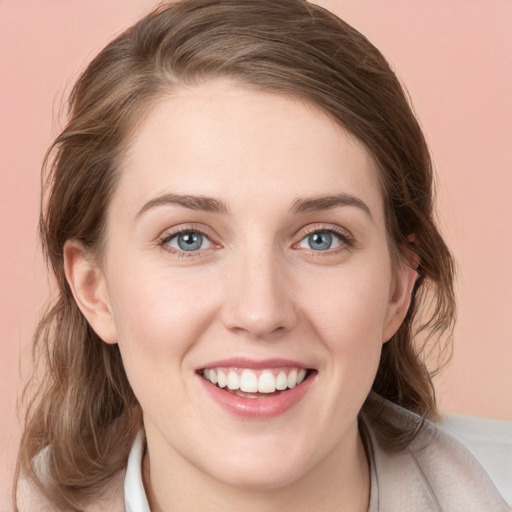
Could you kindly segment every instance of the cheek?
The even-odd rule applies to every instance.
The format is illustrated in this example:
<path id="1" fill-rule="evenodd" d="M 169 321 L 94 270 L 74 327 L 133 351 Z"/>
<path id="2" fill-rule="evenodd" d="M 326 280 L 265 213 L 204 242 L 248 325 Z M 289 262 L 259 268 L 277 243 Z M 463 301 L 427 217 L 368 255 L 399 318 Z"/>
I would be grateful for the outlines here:
<path id="1" fill-rule="evenodd" d="M 312 280 L 307 287 L 311 292 L 302 296 L 307 297 L 306 308 L 310 321 L 323 336 L 333 344 L 333 348 L 347 348 L 356 347 L 363 350 L 365 343 L 373 341 L 380 344 L 389 301 L 389 274 L 385 266 L 366 267 L 361 265 L 334 272 L 319 285 L 319 281 Z M 374 268 L 374 272 L 369 272 L 368 268 Z"/>
<path id="2" fill-rule="evenodd" d="M 355 397 L 354 402 L 357 406 L 364 399 L 372 384 L 376 374 L 381 355 L 383 334 L 389 298 L 390 271 L 386 265 L 355 265 L 349 269 L 341 269 L 328 280 L 323 281 L 322 289 L 311 286 L 306 310 L 308 315 L 309 324 L 314 328 L 316 336 L 321 342 L 326 355 L 324 368 L 325 381 L 334 385 L 328 387 L 333 394 L 331 399 L 340 403 L 349 397 Z M 346 402 L 346 407 L 350 408 L 351 404 Z"/>
<path id="3" fill-rule="evenodd" d="M 311 279 L 307 287 L 310 292 L 301 296 L 306 298 L 302 302 L 308 325 L 313 331 L 313 336 L 321 345 L 321 365 L 318 377 L 323 401 L 314 415 L 319 424 L 327 426 L 320 434 L 321 438 L 328 439 L 335 443 L 341 431 L 356 417 L 373 384 L 381 355 L 383 326 L 388 302 L 389 290 L 389 281 L 382 276 L 386 276 L 386 266 L 354 265 L 332 273 L 329 279 L 322 280 L 322 286 L 318 287 L 319 279 Z"/>
<path id="4" fill-rule="evenodd" d="M 166 274 L 165 272 L 146 273 L 131 273 L 129 278 L 118 274 L 112 281 L 110 293 L 118 337 L 118 342 L 128 374 L 142 374 L 149 372 L 157 378 L 162 375 L 172 378 L 168 371 L 172 368 L 179 370 L 188 352 L 205 331 L 211 320 L 213 309 L 207 287 L 204 282 L 199 287 L 200 280 L 191 280 L 183 276 Z"/>
<path id="5" fill-rule="evenodd" d="M 131 386 L 146 416 L 172 422 L 173 412 L 178 409 L 185 414 L 190 406 L 187 402 L 185 388 L 188 381 L 183 379 L 184 375 L 194 372 L 187 363 L 187 356 L 202 336 L 210 323 L 212 306 L 205 300 L 205 290 L 201 291 L 190 281 L 164 277 L 152 280 L 148 274 L 127 279 L 120 279 L 116 283 L 113 299 L 116 326 L 118 330 L 118 343 L 126 373 Z M 161 406 L 168 403 L 168 407 Z"/>

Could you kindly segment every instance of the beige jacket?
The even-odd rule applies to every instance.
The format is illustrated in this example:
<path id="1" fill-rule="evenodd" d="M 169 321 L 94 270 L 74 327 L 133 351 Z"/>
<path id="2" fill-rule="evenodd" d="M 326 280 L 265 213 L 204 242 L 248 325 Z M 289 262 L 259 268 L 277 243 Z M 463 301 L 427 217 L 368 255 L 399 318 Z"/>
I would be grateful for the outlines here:
<path id="1" fill-rule="evenodd" d="M 428 421 L 407 449 L 392 454 L 384 449 L 379 441 L 372 421 L 368 415 L 363 414 L 362 420 L 370 453 L 372 480 L 370 512 L 512 512 L 512 507 L 508 505 L 486 472 L 475 457 L 461 443 L 442 428 Z M 104 491 L 102 498 L 86 508 L 84 512 L 149 512 L 140 472 L 144 442 L 141 434 L 135 442 L 131 452 L 126 471 L 116 477 Z M 19 496 L 20 512 L 48 512 L 56 510 L 39 497 L 27 482 L 21 484 Z M 373 394 L 371 400 L 378 403 L 382 413 L 398 425 L 419 420 L 416 415 Z M 503 442 L 503 457 L 511 457 L 512 439 Z M 510 478 L 512 483 L 512 474 L 504 477 Z"/>
<path id="2" fill-rule="evenodd" d="M 379 442 L 370 418 L 364 417 L 364 421 L 370 434 L 377 491 L 372 487 L 372 502 L 369 512 L 395 512 L 399 511 L 418 512 L 511 512 L 512 507 L 507 504 L 489 476 L 478 461 L 463 444 L 444 429 L 433 423 L 426 421 L 420 432 L 407 448 L 396 453 L 388 453 Z M 373 394 L 372 399 L 382 404 L 382 414 L 399 426 L 407 423 L 420 421 L 418 416 Z M 512 458 L 512 437 L 503 443 L 502 457 Z M 506 476 L 512 487 L 512 473 Z M 502 466 L 510 468 L 512 460 Z"/>

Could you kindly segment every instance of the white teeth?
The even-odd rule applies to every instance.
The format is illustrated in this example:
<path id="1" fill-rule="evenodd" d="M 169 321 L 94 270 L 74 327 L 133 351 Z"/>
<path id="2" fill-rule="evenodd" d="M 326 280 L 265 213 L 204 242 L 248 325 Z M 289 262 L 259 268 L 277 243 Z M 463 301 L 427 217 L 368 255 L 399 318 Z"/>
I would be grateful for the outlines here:
<path id="1" fill-rule="evenodd" d="M 275 386 L 277 390 L 283 390 L 287 389 L 288 385 L 286 373 L 282 370 L 277 376 L 276 378 L 276 382 Z"/>
<path id="2" fill-rule="evenodd" d="M 287 378 L 287 383 L 289 388 L 294 388 L 297 384 L 297 371 L 296 369 L 292 369 Z"/>
<path id="3" fill-rule="evenodd" d="M 221 388 L 222 388 L 226 387 L 227 383 L 227 378 L 225 374 L 220 370 L 219 369 L 217 377 L 218 379 L 217 385 Z"/>
<path id="4" fill-rule="evenodd" d="M 239 375 L 235 372 L 231 370 L 228 374 L 227 381 L 227 385 L 228 389 L 233 390 L 239 389 L 240 387 L 240 379 Z"/>
<path id="5" fill-rule="evenodd" d="M 258 380 L 258 391 L 261 393 L 271 393 L 275 392 L 276 388 L 276 380 L 272 372 L 268 370 L 264 370 L 261 374 Z"/>
<path id="6" fill-rule="evenodd" d="M 242 372 L 240 379 L 240 387 L 241 391 L 248 392 L 258 392 L 258 379 L 256 375 L 253 371 L 247 369 Z"/>
<path id="7" fill-rule="evenodd" d="M 299 369 L 295 368 L 291 369 L 288 374 L 283 370 L 279 372 L 276 377 L 271 369 L 263 370 L 258 377 L 255 371 L 248 369 L 244 369 L 241 374 L 235 370 L 210 369 L 203 370 L 203 377 L 220 388 L 227 388 L 230 390 L 238 390 L 248 393 L 273 393 L 276 391 L 282 391 L 288 388 L 291 389 L 303 382 L 307 375 L 307 370 L 303 368 Z"/>

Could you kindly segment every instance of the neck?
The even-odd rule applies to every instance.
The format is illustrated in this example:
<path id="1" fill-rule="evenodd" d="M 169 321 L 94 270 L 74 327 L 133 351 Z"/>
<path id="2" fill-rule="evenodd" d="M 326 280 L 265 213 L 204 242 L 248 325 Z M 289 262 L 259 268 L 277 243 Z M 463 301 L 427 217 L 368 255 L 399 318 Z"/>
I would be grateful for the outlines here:
<path id="1" fill-rule="evenodd" d="M 226 512 L 243 510 L 247 512 L 279 512 L 283 510 L 293 510 L 297 512 L 316 510 L 320 512 L 334 510 L 356 512 L 364 512 L 368 510 L 370 494 L 370 478 L 369 465 L 361 437 L 355 422 L 352 435 L 337 446 L 313 468 L 291 483 L 275 488 L 259 488 L 236 487 L 217 480 L 182 458 L 179 454 L 173 453 L 170 458 L 168 452 L 156 451 L 156 455 L 151 456 L 151 444 L 148 439 L 148 448 L 143 465 L 143 476 L 144 484 L 152 512 L 203 510 L 214 512 Z"/>

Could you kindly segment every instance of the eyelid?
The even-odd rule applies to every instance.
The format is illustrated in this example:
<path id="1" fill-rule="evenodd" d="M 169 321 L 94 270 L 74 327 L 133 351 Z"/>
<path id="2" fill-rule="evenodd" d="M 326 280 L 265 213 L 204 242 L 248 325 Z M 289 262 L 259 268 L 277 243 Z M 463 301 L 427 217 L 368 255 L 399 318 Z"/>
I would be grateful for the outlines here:
<path id="1" fill-rule="evenodd" d="M 190 224 L 185 224 L 166 229 L 158 238 L 160 240 L 174 236 L 179 234 L 191 232 L 196 232 L 211 239 L 216 237 L 213 231 L 206 226 L 195 223 Z"/>

